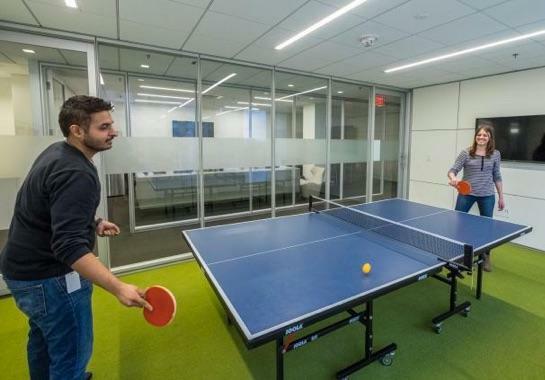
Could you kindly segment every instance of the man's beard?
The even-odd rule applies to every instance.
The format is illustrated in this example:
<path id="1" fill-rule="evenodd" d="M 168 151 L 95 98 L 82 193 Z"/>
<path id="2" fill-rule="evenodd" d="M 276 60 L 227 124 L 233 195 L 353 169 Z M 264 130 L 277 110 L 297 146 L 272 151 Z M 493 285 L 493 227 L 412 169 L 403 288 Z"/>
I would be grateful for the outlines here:
<path id="1" fill-rule="evenodd" d="M 99 152 L 111 149 L 112 145 L 107 143 L 112 141 L 114 139 L 113 138 L 108 140 L 105 142 L 98 141 L 91 138 L 87 135 L 86 135 L 83 142 L 86 147 L 96 152 Z"/>

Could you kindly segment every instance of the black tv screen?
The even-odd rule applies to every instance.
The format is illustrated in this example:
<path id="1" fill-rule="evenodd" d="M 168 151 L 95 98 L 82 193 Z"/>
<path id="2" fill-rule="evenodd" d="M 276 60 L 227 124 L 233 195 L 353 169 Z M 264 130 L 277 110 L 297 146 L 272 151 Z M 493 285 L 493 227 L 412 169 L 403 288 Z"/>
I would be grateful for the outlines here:
<path id="1" fill-rule="evenodd" d="M 494 117 L 476 119 L 476 129 L 480 120 L 486 120 L 492 123 L 494 127 L 496 142 L 496 149 L 500 151 L 503 160 L 534 162 L 545 163 L 545 115 L 530 115 L 528 116 Z"/>

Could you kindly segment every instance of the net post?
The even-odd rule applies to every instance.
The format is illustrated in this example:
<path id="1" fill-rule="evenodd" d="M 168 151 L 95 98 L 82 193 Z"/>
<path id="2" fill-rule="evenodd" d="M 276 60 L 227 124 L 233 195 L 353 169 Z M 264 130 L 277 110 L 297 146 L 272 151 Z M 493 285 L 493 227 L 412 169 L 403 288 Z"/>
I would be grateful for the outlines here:
<path id="1" fill-rule="evenodd" d="M 473 248 L 471 245 L 465 244 L 464 245 L 464 266 L 465 266 L 471 270 L 473 266 L 474 256 Z"/>
<path id="2" fill-rule="evenodd" d="M 312 212 L 312 209 L 313 197 L 311 194 L 309 197 L 309 212 Z"/>

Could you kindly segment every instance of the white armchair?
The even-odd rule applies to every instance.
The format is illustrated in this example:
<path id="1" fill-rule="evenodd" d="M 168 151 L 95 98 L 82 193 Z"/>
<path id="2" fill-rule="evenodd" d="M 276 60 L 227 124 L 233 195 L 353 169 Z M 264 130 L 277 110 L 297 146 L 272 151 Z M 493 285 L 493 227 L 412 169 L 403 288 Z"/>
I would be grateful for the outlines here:
<path id="1" fill-rule="evenodd" d="M 301 193 L 302 197 L 307 198 L 311 196 L 319 196 L 321 187 L 322 186 L 325 169 L 321 167 L 311 164 L 303 165 L 303 169 L 302 178 L 300 179 Z"/>

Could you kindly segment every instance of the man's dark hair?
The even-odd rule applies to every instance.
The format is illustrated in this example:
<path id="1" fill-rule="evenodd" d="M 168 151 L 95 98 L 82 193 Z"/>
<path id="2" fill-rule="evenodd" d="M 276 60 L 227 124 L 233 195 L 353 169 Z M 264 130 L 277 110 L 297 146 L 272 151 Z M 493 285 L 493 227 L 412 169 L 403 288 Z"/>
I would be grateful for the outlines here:
<path id="1" fill-rule="evenodd" d="M 62 133 L 67 138 L 70 132 L 69 129 L 70 125 L 76 124 L 87 130 L 89 126 L 91 118 L 91 114 L 103 111 L 111 111 L 113 108 L 112 104 L 100 98 L 83 95 L 77 95 L 67 99 L 63 104 L 59 116 L 59 123 Z"/>

